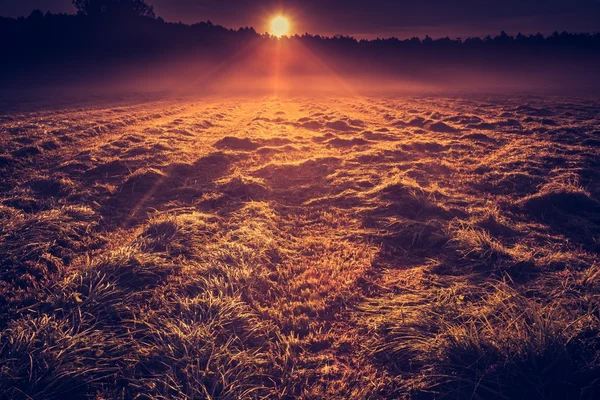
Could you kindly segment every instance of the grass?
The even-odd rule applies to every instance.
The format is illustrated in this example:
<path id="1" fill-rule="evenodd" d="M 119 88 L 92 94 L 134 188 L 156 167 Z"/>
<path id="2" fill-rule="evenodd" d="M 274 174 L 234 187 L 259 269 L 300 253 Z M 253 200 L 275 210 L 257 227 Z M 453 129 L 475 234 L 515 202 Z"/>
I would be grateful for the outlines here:
<path id="1" fill-rule="evenodd" d="M 182 100 L 21 113 L 2 120 L 0 139 L 0 187 L 0 398 L 33 399 L 317 399 L 594 399 L 600 395 L 600 219 L 600 165 L 594 149 L 596 130 L 590 104 L 582 100 L 507 98 L 417 98 L 290 99 L 276 97 L 260 99 Z M 540 121 L 519 111 L 533 108 L 555 115 L 547 130 L 539 130 Z M 555 111 L 568 107 L 569 115 Z"/>
<path id="2" fill-rule="evenodd" d="M 377 303 L 364 309 L 373 333 L 372 354 L 402 376 L 418 375 L 420 379 L 402 381 L 405 392 L 419 397 L 462 398 L 588 398 L 597 391 L 593 377 L 598 374 L 598 368 L 593 355 L 588 352 L 597 339 L 583 338 L 597 322 L 592 315 L 582 310 L 577 314 L 561 305 L 560 298 L 553 298 L 551 302 L 525 297 L 507 283 L 496 283 L 482 288 L 466 287 L 459 285 L 432 290 L 430 296 L 417 302 L 414 295 L 398 296 L 385 304 Z"/>

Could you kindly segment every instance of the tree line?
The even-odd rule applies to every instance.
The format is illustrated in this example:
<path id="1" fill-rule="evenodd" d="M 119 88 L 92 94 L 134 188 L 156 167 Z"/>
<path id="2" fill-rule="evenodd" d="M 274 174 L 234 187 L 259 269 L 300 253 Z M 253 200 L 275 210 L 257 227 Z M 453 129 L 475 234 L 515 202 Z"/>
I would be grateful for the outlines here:
<path id="1" fill-rule="evenodd" d="M 5 80 L 11 80 L 17 76 L 36 75 L 42 70 L 50 76 L 50 71 L 63 71 L 65 75 L 84 75 L 86 69 L 99 68 L 103 65 L 171 63 L 186 59 L 220 62 L 242 52 L 253 44 L 269 45 L 278 41 L 300 43 L 325 59 L 335 60 L 341 68 L 354 72 L 374 69 L 392 73 L 422 73 L 442 66 L 464 66 L 503 70 L 519 68 L 558 68 L 565 63 L 587 65 L 591 68 L 600 64 L 600 34 L 556 32 L 548 36 L 540 34 L 511 36 L 504 32 L 494 37 L 454 39 L 448 37 L 435 39 L 430 37 L 401 39 L 393 38 L 367 40 L 341 35 L 330 37 L 306 34 L 278 39 L 266 34 L 260 34 L 251 27 L 229 29 L 209 21 L 189 24 L 167 22 L 155 15 L 154 9 L 143 0 L 73 0 L 78 14 L 51 14 L 35 10 L 28 17 L 12 18 L 0 17 L 0 50 L 3 56 L 0 72 Z"/>

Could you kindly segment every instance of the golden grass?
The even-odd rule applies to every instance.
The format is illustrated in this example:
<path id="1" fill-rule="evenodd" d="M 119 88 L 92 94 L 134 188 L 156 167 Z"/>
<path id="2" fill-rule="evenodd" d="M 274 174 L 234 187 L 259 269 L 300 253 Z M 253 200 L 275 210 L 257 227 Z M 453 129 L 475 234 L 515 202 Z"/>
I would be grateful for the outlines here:
<path id="1" fill-rule="evenodd" d="M 3 176 L 0 208 L 0 397 L 15 399 L 135 399 L 292 399 L 462 398 L 475 399 L 594 399 L 600 392 L 600 185 L 600 165 L 593 138 L 598 134 L 593 105 L 584 99 L 468 98 L 387 99 L 379 98 L 286 99 L 274 97 L 261 99 L 182 100 L 22 113 L 0 121 L 0 166 Z M 518 110 L 525 103 L 557 114 L 551 131 Z"/>

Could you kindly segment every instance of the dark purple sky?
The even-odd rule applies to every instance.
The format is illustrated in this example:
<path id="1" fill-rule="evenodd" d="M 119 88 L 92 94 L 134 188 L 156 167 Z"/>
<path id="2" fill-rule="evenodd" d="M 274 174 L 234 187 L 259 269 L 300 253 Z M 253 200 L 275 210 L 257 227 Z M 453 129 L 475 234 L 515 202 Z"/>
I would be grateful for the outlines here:
<path id="1" fill-rule="evenodd" d="M 587 32 L 600 32 L 600 0 L 392 0 L 148 0 L 155 8 L 157 14 L 169 21 L 196 22 L 210 19 L 215 23 L 234 28 L 242 26 L 253 26 L 260 32 L 266 32 L 269 18 L 280 12 L 289 16 L 293 25 L 293 33 L 345 34 L 368 38 L 392 36 L 405 37 L 430 35 L 436 37 L 448 35 L 452 37 L 483 36 L 504 30 L 511 34 L 540 32 L 548 34 L 554 31 Z M 0 0 L 0 15 L 7 16 L 28 15 L 34 7 L 45 11 L 73 13 L 74 9 L 70 0 Z"/>

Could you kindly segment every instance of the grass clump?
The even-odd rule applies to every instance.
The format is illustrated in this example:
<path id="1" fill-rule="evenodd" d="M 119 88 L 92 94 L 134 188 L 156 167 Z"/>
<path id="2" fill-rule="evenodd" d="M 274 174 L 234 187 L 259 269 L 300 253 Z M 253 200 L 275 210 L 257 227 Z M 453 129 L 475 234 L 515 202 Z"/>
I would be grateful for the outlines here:
<path id="1" fill-rule="evenodd" d="M 42 196 L 57 197 L 65 196 L 71 193 L 75 190 L 75 186 L 74 182 L 67 178 L 61 177 L 38 177 L 28 182 L 28 186 L 38 195 Z"/>
<path id="2" fill-rule="evenodd" d="M 163 252 L 172 257 L 183 256 L 191 258 L 200 251 L 199 247 L 207 241 L 216 232 L 217 226 L 215 222 L 215 218 L 209 215 L 195 212 L 187 214 L 156 214 L 151 217 L 147 223 L 143 233 L 137 240 L 146 251 L 155 252 Z"/>
<path id="3" fill-rule="evenodd" d="M 488 399 L 539 398 L 548 399 L 587 398 L 598 389 L 591 378 L 598 373 L 600 366 L 597 361 L 597 349 L 592 353 L 586 352 L 590 345 L 594 346 L 598 338 L 584 338 L 588 330 L 584 322 L 597 324 L 589 312 L 577 315 L 555 303 L 546 303 L 525 297 L 506 284 L 499 283 L 485 288 L 463 287 L 461 291 L 449 294 L 447 289 L 436 289 L 428 296 L 420 294 L 398 296 L 394 301 L 395 306 L 379 304 L 371 305 L 367 310 L 372 316 L 371 324 L 374 338 L 368 345 L 372 355 L 391 368 L 392 373 L 407 378 L 400 385 L 402 391 L 410 397 L 423 398 L 484 398 Z"/>
<path id="4" fill-rule="evenodd" d="M 428 216 L 442 218 L 446 217 L 447 213 L 443 208 L 435 204 L 435 194 L 427 190 L 417 183 L 417 182 L 396 169 L 383 179 L 379 185 L 361 194 L 361 197 L 371 198 L 370 202 L 376 205 L 375 214 L 385 214 L 398 215 L 417 220 Z"/>
<path id="5" fill-rule="evenodd" d="M 123 184 L 123 189 L 124 193 L 144 193 L 151 190 L 155 190 L 167 179 L 167 175 L 163 172 L 153 168 L 140 168 L 126 178 Z"/>
<path id="6" fill-rule="evenodd" d="M 127 246 L 108 253 L 94 260 L 89 267 L 93 270 L 101 273 L 109 277 L 110 281 L 121 287 L 132 289 L 139 289 L 156 286 L 161 283 L 170 275 L 176 272 L 180 267 L 155 254 L 143 252 L 136 246 Z"/>
<path id="7" fill-rule="evenodd" d="M 543 186 L 537 193 L 522 200 L 519 204 L 525 212 L 537 220 L 547 224 L 553 229 L 575 243 L 580 244 L 597 253 L 600 249 L 600 202 L 578 184 L 577 180 L 567 176 L 567 179 L 557 179 Z"/>
<path id="8" fill-rule="evenodd" d="M 258 149 L 260 146 L 260 144 L 255 142 L 250 139 L 246 138 L 240 138 L 227 136 L 221 139 L 213 145 L 218 149 L 226 149 L 246 151 L 252 151 Z"/>
<path id="9" fill-rule="evenodd" d="M 528 212 L 542 219 L 552 219 L 559 218 L 563 215 L 584 215 L 590 213 L 597 213 L 600 209 L 600 203 L 591 197 L 590 193 L 579 185 L 576 181 L 563 181 L 557 180 L 544 185 L 539 192 L 522 200 L 522 207 Z"/>
<path id="10" fill-rule="evenodd" d="M 90 208 L 70 206 L 29 215 L 18 213 L 11 218 L 2 226 L 0 236 L 0 253 L 4 255 L 0 261 L 0 279 L 24 287 L 38 281 L 46 281 L 62 271 L 73 259 L 78 254 L 94 244 L 94 239 L 89 235 L 97 225 L 98 216 Z"/>
<path id="11" fill-rule="evenodd" d="M 220 190 L 227 195 L 234 199 L 259 201 L 264 199 L 269 195 L 270 191 L 262 179 L 244 175 L 239 173 L 233 173 L 227 178 L 222 179 L 217 182 Z"/>
<path id="12" fill-rule="evenodd" d="M 263 376 L 268 369 L 273 367 L 268 350 L 268 326 L 260 323 L 244 302 L 234 297 L 207 294 L 191 298 L 174 298 L 167 301 L 169 314 L 162 312 L 151 314 L 137 322 L 136 327 L 145 333 L 136 351 L 140 356 L 138 366 L 138 376 L 133 380 L 134 392 L 161 397 L 184 399 L 193 398 L 211 398 L 230 399 L 263 397 L 270 393 L 265 385 Z"/>
<path id="13" fill-rule="evenodd" d="M 114 336 L 95 329 L 85 321 L 80 320 L 76 325 L 69 319 L 63 319 L 52 316 L 43 315 L 38 317 L 29 317 L 15 321 L 1 333 L 0 357 L 4 360 L 2 367 L 2 379 L 0 379 L 0 391 L 6 398 L 17 399 L 43 398 L 48 399 L 88 399 L 87 393 L 93 393 L 93 386 L 113 382 L 121 370 L 124 353 L 119 342 Z"/>

